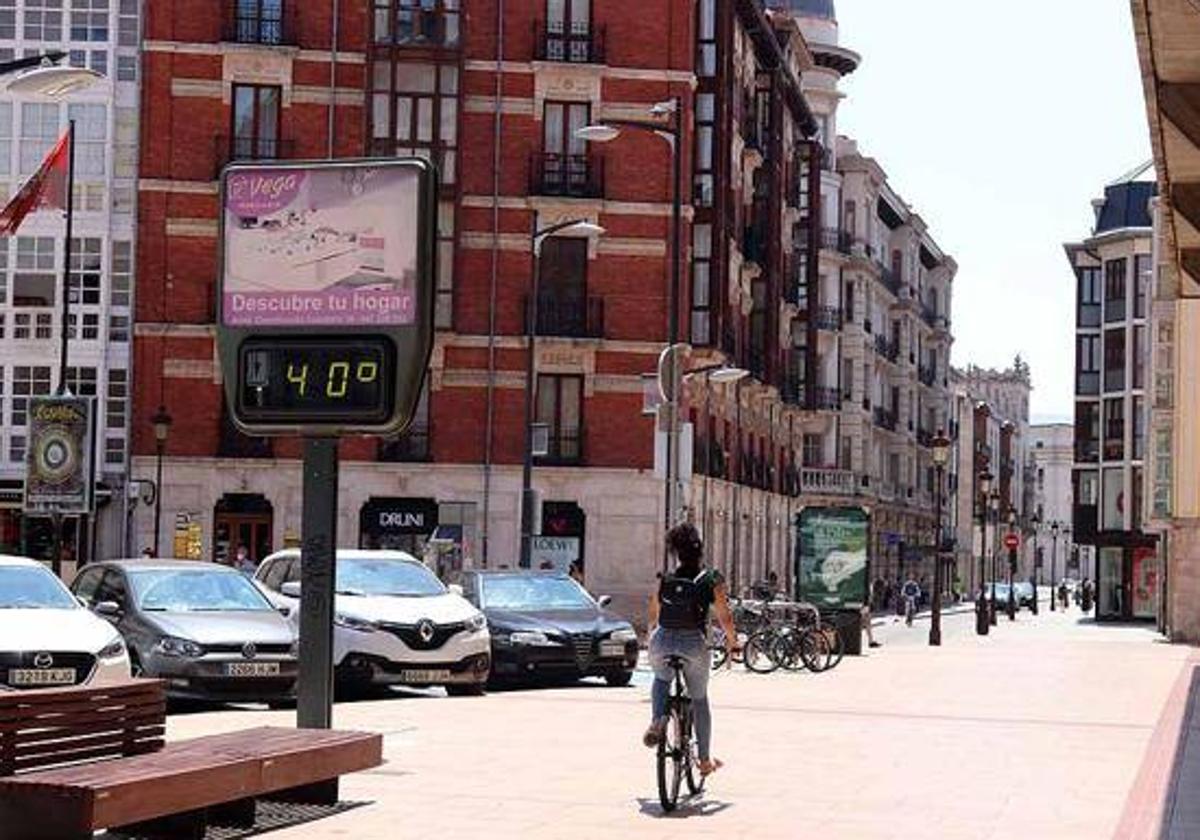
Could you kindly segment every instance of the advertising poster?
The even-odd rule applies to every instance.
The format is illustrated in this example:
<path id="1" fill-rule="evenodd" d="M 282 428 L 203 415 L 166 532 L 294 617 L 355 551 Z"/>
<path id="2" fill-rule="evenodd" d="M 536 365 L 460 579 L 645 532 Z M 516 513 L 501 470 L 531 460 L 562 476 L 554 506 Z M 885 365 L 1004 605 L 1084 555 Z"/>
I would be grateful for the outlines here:
<path id="1" fill-rule="evenodd" d="M 92 503 L 92 456 L 91 433 L 92 399 L 87 397 L 55 397 L 34 397 L 30 399 L 24 509 L 30 514 L 81 514 L 90 512 Z"/>
<path id="2" fill-rule="evenodd" d="M 580 558 L 580 541 L 579 537 L 553 536 L 533 536 L 531 543 L 531 567 L 540 570 L 551 570 L 563 572 L 569 571 L 571 564 Z"/>
<path id="3" fill-rule="evenodd" d="M 284 167 L 232 170 L 225 180 L 222 324 L 230 327 L 324 326 L 399 326 L 416 324 L 420 178 L 411 168 L 389 166 L 329 166 L 309 169 Z"/>
<path id="4" fill-rule="evenodd" d="M 859 608 L 866 601 L 868 588 L 867 574 L 869 518 L 865 509 L 853 507 L 806 507 L 797 516 L 796 556 L 798 597 L 819 607 L 836 608 Z"/>

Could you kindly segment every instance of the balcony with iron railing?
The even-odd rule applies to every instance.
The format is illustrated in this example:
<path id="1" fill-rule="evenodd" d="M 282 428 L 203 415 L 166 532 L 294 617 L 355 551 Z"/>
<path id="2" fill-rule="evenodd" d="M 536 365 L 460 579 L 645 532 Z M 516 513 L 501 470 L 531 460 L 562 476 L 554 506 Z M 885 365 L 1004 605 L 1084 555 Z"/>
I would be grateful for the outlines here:
<path id="1" fill-rule="evenodd" d="M 891 431 L 896 431 L 898 419 L 895 413 L 880 406 L 875 406 L 873 414 L 874 424 L 879 427 Z"/>
<path id="2" fill-rule="evenodd" d="M 536 333 L 540 336 L 583 338 L 604 338 L 604 300 L 600 297 L 587 297 L 575 295 L 564 296 L 551 294 L 544 291 L 538 295 Z M 529 333 L 532 299 L 527 295 L 524 300 L 525 321 L 524 332 Z"/>
<path id="3" fill-rule="evenodd" d="M 295 46 L 297 42 L 295 28 L 296 15 L 295 0 L 225 0 L 222 27 L 222 40 L 229 43 L 262 45 L 267 46 Z"/>
<path id="4" fill-rule="evenodd" d="M 545 466 L 569 466 L 582 464 L 584 459 L 584 435 L 582 429 L 572 428 L 555 428 L 551 427 L 547 439 L 547 449 L 546 454 L 537 456 L 535 460 L 537 464 Z"/>
<path id="5" fill-rule="evenodd" d="M 535 61 L 562 62 L 578 64 L 605 64 L 605 42 L 606 28 L 587 25 L 580 26 L 558 22 L 547 25 L 541 21 L 535 21 L 533 25 L 534 33 Z"/>
<path id="6" fill-rule="evenodd" d="M 822 468 L 813 468 L 805 467 L 800 469 L 800 489 L 802 493 L 821 495 L 852 496 L 856 494 L 858 484 L 855 473 L 849 470 Z"/>
<path id="7" fill-rule="evenodd" d="M 604 170 L 602 158 L 584 154 L 543 153 L 531 157 L 529 167 L 530 178 L 529 189 L 531 195 L 553 197 L 590 199 L 602 199 L 604 195 Z"/>
<path id="8" fill-rule="evenodd" d="M 253 137 L 219 135 L 214 138 L 215 177 L 219 177 L 220 172 L 228 163 L 240 161 L 265 161 L 293 158 L 295 151 L 295 142 L 290 139 L 263 136 Z"/>
<path id="9" fill-rule="evenodd" d="M 901 290 L 902 282 L 899 274 L 888 267 L 880 264 L 880 282 L 890 291 L 892 295 L 898 298 L 901 296 Z"/>
<path id="10" fill-rule="evenodd" d="M 899 355 L 899 347 L 897 342 L 881 334 L 875 336 L 874 348 L 877 354 L 882 357 L 893 363 L 897 362 Z"/>
<path id="11" fill-rule="evenodd" d="M 846 254 L 850 254 L 852 241 L 848 232 L 833 228 L 826 228 L 821 230 L 820 240 L 822 248 Z"/>
<path id="12" fill-rule="evenodd" d="M 824 306 L 820 306 L 811 311 L 810 316 L 818 329 L 835 332 L 840 330 L 843 324 L 842 310 L 838 307 Z"/>

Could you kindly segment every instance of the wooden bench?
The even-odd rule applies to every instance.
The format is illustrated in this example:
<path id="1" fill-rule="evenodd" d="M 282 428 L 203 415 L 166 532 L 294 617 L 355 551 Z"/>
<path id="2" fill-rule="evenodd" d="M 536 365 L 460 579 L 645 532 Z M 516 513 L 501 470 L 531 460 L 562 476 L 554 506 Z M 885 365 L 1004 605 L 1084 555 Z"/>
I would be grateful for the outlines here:
<path id="1" fill-rule="evenodd" d="M 382 764 L 382 736 L 373 733 L 264 727 L 164 744 L 166 706 L 163 683 L 150 679 L 108 686 L 0 693 L 0 840 L 34 840 L 90 838 L 94 830 L 106 828 L 142 835 L 187 839 L 203 837 L 208 824 L 253 826 L 256 798 L 319 804 L 337 803 L 339 776 Z"/>

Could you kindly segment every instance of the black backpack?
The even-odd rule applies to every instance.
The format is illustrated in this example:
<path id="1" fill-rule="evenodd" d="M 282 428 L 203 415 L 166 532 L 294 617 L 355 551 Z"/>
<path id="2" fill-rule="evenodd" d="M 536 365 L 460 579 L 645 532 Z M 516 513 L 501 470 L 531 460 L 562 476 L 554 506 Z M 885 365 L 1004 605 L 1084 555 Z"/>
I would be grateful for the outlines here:
<path id="1" fill-rule="evenodd" d="M 707 623 L 707 611 L 712 596 L 704 582 L 706 573 L 702 572 L 694 578 L 679 577 L 673 575 L 665 576 L 660 580 L 659 595 L 659 626 L 670 629 L 704 629 Z"/>

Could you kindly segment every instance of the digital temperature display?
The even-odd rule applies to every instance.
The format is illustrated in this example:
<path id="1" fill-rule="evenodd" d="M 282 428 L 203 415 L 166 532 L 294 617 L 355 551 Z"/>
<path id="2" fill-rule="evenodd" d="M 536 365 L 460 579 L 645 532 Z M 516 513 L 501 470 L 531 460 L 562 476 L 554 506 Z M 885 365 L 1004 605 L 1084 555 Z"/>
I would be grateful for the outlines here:
<path id="1" fill-rule="evenodd" d="M 241 347 L 240 413 L 242 417 L 251 422 L 276 423 L 318 423 L 333 418 L 368 424 L 386 422 L 394 410 L 395 354 L 393 342 L 385 336 L 296 337 L 246 340 Z"/>

